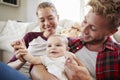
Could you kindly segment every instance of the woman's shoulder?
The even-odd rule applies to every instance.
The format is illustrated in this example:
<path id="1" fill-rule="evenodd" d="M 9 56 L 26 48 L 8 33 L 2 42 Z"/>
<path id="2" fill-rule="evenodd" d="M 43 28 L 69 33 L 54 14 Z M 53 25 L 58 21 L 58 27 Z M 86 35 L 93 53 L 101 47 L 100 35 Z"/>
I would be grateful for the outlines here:
<path id="1" fill-rule="evenodd" d="M 25 36 L 38 36 L 42 35 L 42 32 L 28 32 L 28 34 L 27 32 Z"/>
<path id="2" fill-rule="evenodd" d="M 42 32 L 30 32 L 26 33 L 26 34 L 23 38 L 27 47 L 28 47 L 28 44 L 34 39 L 40 36 L 40 37 L 44 35 L 43 34 Z"/>
<path id="3" fill-rule="evenodd" d="M 23 37 L 26 39 L 27 38 L 37 38 L 38 36 L 42 36 L 44 34 L 41 32 L 30 32 L 26 33 L 27 34 Z"/>

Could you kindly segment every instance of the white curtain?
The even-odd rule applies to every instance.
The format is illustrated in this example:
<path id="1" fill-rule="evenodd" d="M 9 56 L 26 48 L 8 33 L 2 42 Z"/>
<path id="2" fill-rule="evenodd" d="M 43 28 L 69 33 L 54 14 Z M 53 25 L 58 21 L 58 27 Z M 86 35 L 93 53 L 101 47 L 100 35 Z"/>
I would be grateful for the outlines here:
<path id="1" fill-rule="evenodd" d="M 58 13 L 60 16 L 61 21 L 63 19 L 68 19 L 69 20 L 81 22 L 82 21 L 87 10 L 86 11 L 85 6 L 88 1 L 89 0 L 51 0 L 55 5 L 58 11 Z"/>

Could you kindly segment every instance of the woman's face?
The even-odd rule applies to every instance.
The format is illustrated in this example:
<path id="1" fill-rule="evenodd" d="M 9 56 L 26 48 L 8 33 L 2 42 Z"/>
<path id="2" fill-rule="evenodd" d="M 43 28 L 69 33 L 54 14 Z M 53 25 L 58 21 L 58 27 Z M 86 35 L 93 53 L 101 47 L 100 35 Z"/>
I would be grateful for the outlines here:
<path id="1" fill-rule="evenodd" d="M 37 17 L 38 15 L 40 30 L 41 28 L 43 32 L 46 33 L 48 34 L 46 35 L 50 35 L 55 33 L 56 31 L 57 25 L 59 20 L 59 16 L 55 13 L 57 12 L 54 12 L 51 8 L 47 7 L 46 8 L 42 8 L 38 10 L 38 14 Z"/>

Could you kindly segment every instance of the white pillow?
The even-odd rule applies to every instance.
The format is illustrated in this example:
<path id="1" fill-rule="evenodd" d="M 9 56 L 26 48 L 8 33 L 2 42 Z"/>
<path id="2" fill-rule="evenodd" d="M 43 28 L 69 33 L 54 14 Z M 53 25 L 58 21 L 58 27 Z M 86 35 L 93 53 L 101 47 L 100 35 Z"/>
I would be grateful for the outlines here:
<path id="1" fill-rule="evenodd" d="M 6 22 L 4 21 L 0 21 L 0 34 L 2 32 L 6 24 Z"/>
<path id="2" fill-rule="evenodd" d="M 11 42 L 15 41 L 16 40 L 20 39 L 25 35 L 27 27 L 29 23 L 25 23 L 13 21 L 9 20 L 10 21 L 7 21 L 5 28 L 3 30 L 0 35 L 0 49 L 7 51 L 11 51 L 12 49 L 11 45 L 10 47 Z"/>
<path id="3" fill-rule="evenodd" d="M 37 22 L 32 22 L 30 23 L 29 23 L 28 27 L 27 25 L 26 33 L 29 32 L 40 32 L 40 29 Z"/>
<path id="4" fill-rule="evenodd" d="M 23 36 L 25 34 L 27 27 L 29 23 L 15 22 L 17 21 L 8 20 L 5 27 L 2 32 L 1 35 L 4 36 L 4 35 L 11 36 Z"/>

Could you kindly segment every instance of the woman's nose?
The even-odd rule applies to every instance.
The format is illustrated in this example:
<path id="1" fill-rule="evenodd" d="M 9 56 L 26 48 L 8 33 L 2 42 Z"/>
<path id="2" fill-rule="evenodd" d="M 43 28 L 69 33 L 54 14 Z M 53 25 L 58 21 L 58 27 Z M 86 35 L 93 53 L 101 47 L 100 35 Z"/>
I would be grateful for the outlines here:
<path id="1" fill-rule="evenodd" d="M 44 24 L 47 25 L 49 25 L 49 21 L 47 20 L 45 20 Z"/>

